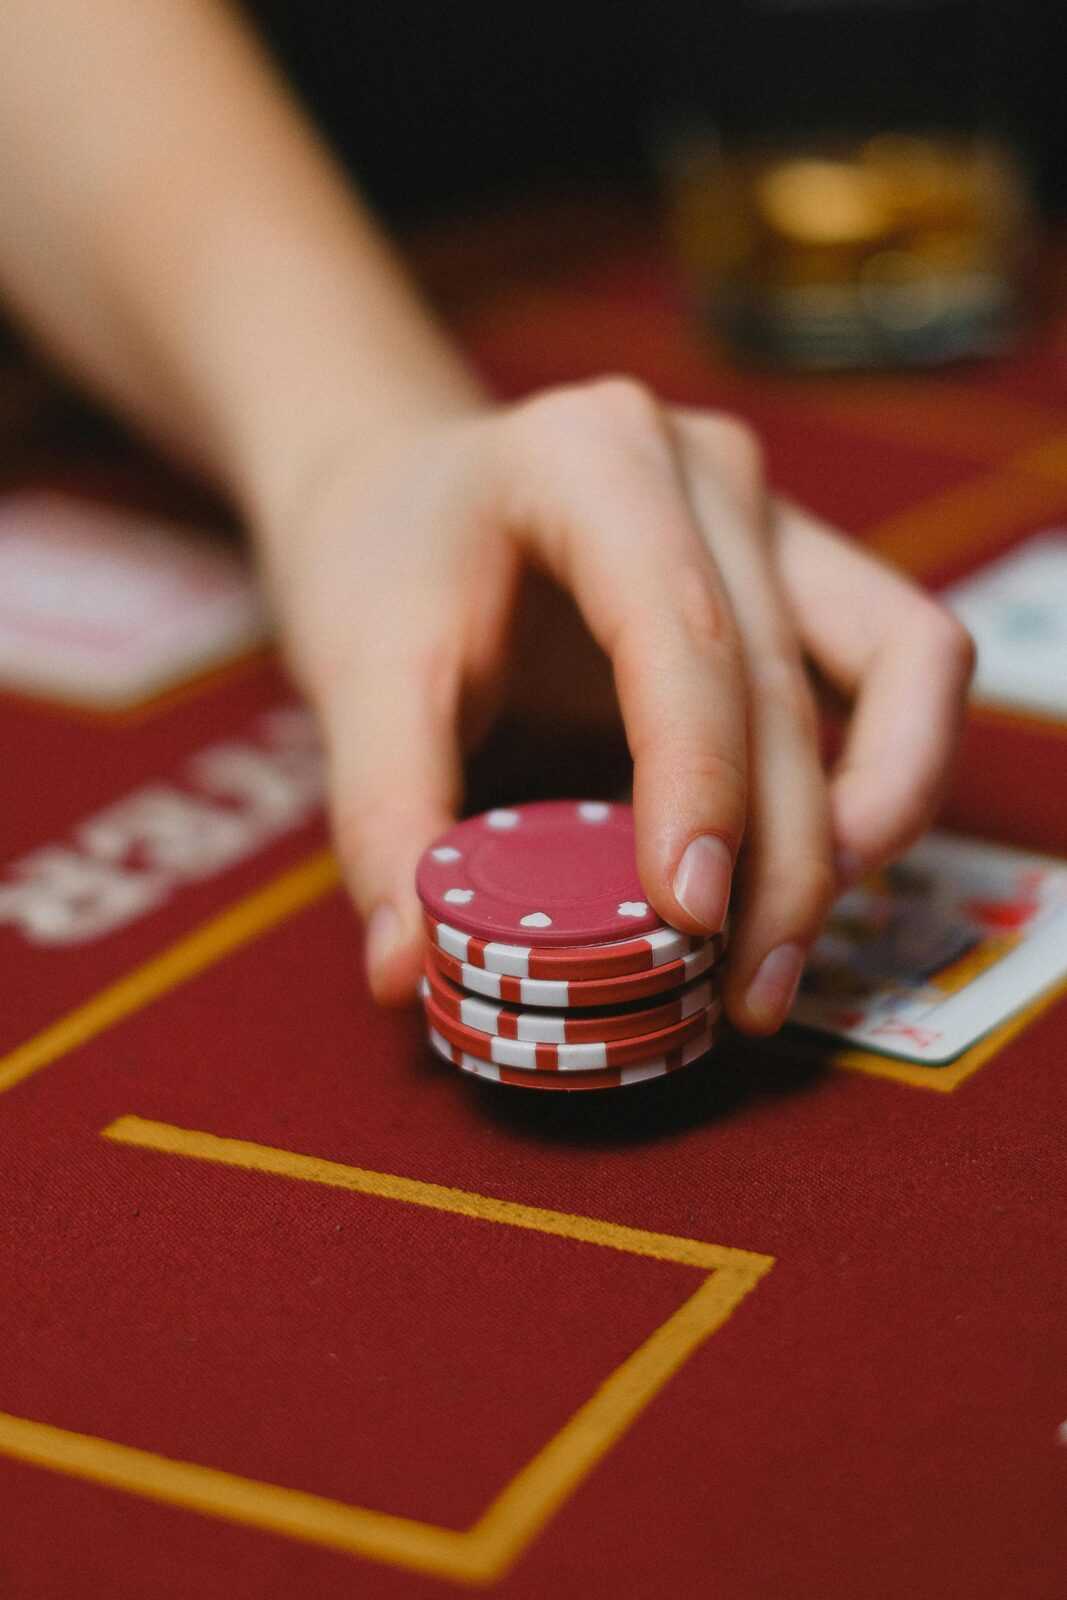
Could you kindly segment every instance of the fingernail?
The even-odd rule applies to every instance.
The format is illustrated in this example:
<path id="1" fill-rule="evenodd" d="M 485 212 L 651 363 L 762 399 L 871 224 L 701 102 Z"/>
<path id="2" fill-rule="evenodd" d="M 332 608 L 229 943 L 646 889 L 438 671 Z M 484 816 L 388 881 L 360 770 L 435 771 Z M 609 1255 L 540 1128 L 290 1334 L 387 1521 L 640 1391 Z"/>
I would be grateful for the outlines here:
<path id="1" fill-rule="evenodd" d="M 365 940 L 365 960 L 368 973 L 372 983 L 399 943 L 402 931 L 399 915 L 391 903 L 383 902 L 375 908 L 367 922 Z"/>
<path id="2" fill-rule="evenodd" d="M 746 1004 L 760 1025 L 768 1027 L 778 1026 L 784 1020 L 793 1002 L 803 969 L 806 952 L 798 943 L 787 943 L 776 948 L 765 957 L 747 991 Z"/>
<path id="3" fill-rule="evenodd" d="M 839 890 L 843 891 L 857 882 L 863 875 L 864 868 L 862 860 L 856 852 L 848 848 L 841 848 L 835 855 L 834 861 Z"/>
<path id="4" fill-rule="evenodd" d="M 723 841 L 715 836 L 702 836 L 690 842 L 682 856 L 673 881 L 673 890 L 675 897 L 687 913 L 711 934 L 722 930 L 728 908 L 733 865 L 730 853 Z"/>

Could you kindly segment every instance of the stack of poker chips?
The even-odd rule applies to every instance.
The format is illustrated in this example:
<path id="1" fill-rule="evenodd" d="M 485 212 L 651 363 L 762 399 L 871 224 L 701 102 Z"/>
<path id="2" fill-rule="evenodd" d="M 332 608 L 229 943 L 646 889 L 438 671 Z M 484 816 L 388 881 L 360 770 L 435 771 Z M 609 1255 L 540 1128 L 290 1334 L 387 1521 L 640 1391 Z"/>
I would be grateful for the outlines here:
<path id="1" fill-rule="evenodd" d="M 664 1076 L 705 1056 L 716 1040 L 721 1010 L 715 970 L 723 940 L 685 935 L 663 923 L 643 897 L 635 859 L 632 809 L 597 801 L 552 801 L 490 811 L 459 823 L 427 849 L 418 865 L 417 888 L 426 916 L 429 945 L 421 991 L 432 1048 L 461 1071 L 508 1085 L 555 1090 L 615 1088 Z"/>

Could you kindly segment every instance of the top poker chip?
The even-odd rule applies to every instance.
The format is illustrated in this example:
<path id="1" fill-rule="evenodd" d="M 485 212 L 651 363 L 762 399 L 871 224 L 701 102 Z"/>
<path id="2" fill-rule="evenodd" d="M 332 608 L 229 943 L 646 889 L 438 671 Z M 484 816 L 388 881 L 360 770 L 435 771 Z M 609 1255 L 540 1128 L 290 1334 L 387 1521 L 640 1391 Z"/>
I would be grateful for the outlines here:
<path id="1" fill-rule="evenodd" d="M 419 896 L 430 917 L 479 938 L 539 946 L 570 945 L 615 941 L 657 930 L 665 925 L 644 898 L 635 860 L 632 809 L 627 805 L 593 801 L 551 801 L 493 810 L 456 824 L 425 851 L 418 866 L 416 883 Z"/>

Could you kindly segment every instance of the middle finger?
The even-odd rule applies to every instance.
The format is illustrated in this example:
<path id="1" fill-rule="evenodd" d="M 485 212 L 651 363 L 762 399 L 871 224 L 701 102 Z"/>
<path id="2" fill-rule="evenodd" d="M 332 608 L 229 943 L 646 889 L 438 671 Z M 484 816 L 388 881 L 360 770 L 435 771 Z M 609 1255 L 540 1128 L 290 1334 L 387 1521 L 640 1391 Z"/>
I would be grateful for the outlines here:
<path id="1" fill-rule="evenodd" d="M 727 589 L 740 631 L 747 686 L 750 751 L 750 801 L 745 850 L 723 995 L 732 1020 L 746 1032 L 769 1033 L 782 1024 L 792 1003 L 808 949 L 822 924 L 835 890 L 829 789 L 819 756 L 817 715 L 800 651 L 774 570 L 766 524 L 770 509 L 757 454 L 738 438 L 735 425 L 724 428 L 714 417 L 675 414 L 680 460 L 695 516 Z"/>

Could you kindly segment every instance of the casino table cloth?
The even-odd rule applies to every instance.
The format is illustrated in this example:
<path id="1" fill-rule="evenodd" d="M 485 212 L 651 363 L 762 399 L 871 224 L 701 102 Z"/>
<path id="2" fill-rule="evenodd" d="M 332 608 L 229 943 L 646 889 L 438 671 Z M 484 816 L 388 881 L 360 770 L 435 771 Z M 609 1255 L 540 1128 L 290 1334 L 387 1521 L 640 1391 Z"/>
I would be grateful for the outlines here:
<path id="1" fill-rule="evenodd" d="M 728 1045 L 710 1068 L 608 1095 L 532 1095 L 464 1079 L 428 1053 L 418 1015 L 376 1011 L 361 978 L 360 934 L 326 841 L 314 731 L 270 650 L 257 650 L 147 702 L 106 714 L 6 694 L 0 890 L 0 1595 L 3 1599 L 431 1596 L 478 1587 L 511 1600 L 558 1595 L 816 1600 L 1050 1600 L 1067 1592 L 1067 1174 L 1064 1125 L 1067 1007 L 1052 994 L 943 1069 L 828 1047 Z M 674 400 L 731 407 L 759 427 L 776 483 L 936 586 L 1067 515 L 1067 304 L 1052 299 L 1013 358 L 935 375 L 811 381 L 736 371 L 694 330 L 656 231 L 638 215 L 518 219 L 425 244 L 423 267 L 464 340 L 500 392 L 627 368 Z M 1067 853 L 1067 730 L 1053 722 L 973 709 L 947 823 L 977 836 Z M 143 811 L 146 791 L 179 796 L 184 810 L 165 871 Z M 600 794 L 607 779 L 581 742 L 542 787 Z M 86 460 L 28 448 L 10 481 L 82 471 Z"/>

